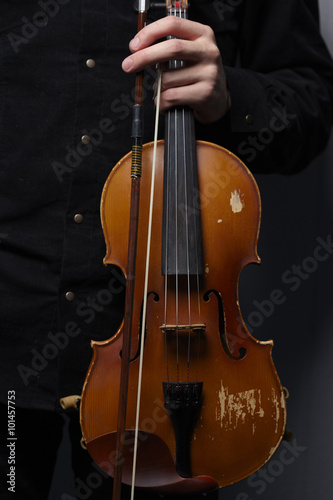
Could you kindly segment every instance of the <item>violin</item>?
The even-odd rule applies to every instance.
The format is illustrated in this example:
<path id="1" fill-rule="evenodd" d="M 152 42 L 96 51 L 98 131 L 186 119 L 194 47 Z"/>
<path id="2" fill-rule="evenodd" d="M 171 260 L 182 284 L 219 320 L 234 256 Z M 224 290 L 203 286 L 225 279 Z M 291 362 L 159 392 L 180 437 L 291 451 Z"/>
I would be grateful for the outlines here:
<path id="1" fill-rule="evenodd" d="M 286 418 L 285 395 L 272 360 L 272 341 L 259 341 L 249 333 L 242 318 L 238 297 L 238 283 L 241 270 L 250 262 L 259 263 L 257 248 L 261 208 L 258 187 L 248 168 L 232 153 L 217 145 L 195 140 L 193 112 L 185 107 L 171 109 L 166 116 L 165 139 L 142 145 L 139 121 L 141 113 L 140 94 L 138 90 L 134 116 L 134 147 L 112 170 L 105 184 L 101 200 L 101 218 L 107 250 L 103 263 L 119 266 L 127 280 L 124 320 L 116 334 L 106 341 L 92 342 L 93 356 L 84 384 L 80 409 L 80 421 L 84 441 L 93 460 L 114 479 L 114 500 L 120 497 L 120 483 L 165 493 L 186 494 L 205 492 L 237 482 L 255 472 L 274 454 L 284 434 Z M 187 17 L 187 1 L 166 0 L 167 15 Z M 143 7 L 139 14 L 139 24 L 144 25 L 146 13 Z M 181 62 L 171 62 L 169 67 L 177 67 Z"/>

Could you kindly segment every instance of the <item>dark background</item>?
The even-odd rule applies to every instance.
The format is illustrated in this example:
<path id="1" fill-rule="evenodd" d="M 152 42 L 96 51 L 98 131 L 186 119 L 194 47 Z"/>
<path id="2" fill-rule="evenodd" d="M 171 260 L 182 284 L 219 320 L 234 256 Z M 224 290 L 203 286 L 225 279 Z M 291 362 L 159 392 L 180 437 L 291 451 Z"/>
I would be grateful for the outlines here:
<path id="1" fill-rule="evenodd" d="M 291 177 L 273 175 L 256 177 L 262 197 L 262 221 L 258 249 L 262 261 L 261 265 L 250 265 L 242 273 L 240 283 L 240 303 L 244 319 L 253 329 L 253 335 L 260 340 L 274 339 L 273 358 L 282 383 L 289 390 L 287 427 L 293 431 L 293 439 L 290 445 L 294 451 L 286 455 L 295 459 L 286 465 L 282 459 L 285 443 L 281 445 L 271 460 L 264 468 L 264 478 L 243 481 L 220 491 L 220 500 L 331 500 L 333 495 L 333 290 L 331 285 L 333 274 L 333 251 L 325 261 L 314 260 L 314 251 L 321 241 L 333 243 L 333 203 L 332 196 L 333 174 L 333 136 L 327 150 L 303 172 Z M 67 436 L 65 432 L 54 477 L 52 491 L 48 500 L 61 500 L 62 494 L 74 495 L 74 479 L 71 474 Z M 331 0 L 321 0 L 322 31 L 333 54 L 333 4 Z M 269 304 L 271 293 L 276 289 L 282 290 L 285 301 L 279 305 Z M 298 266 L 302 277 L 287 284 L 283 275 L 295 276 L 293 266 Z M 266 306 L 261 322 L 259 304 Z"/>

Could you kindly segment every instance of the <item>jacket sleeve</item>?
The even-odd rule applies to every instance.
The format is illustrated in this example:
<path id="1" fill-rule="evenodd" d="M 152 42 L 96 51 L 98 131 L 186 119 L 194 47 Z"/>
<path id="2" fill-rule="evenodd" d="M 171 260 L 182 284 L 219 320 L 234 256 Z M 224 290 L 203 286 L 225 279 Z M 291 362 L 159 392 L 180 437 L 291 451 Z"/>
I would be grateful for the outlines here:
<path id="1" fill-rule="evenodd" d="M 214 141 L 224 145 L 242 159 L 252 171 L 263 173 L 268 172 L 293 173 L 304 169 L 325 146 L 330 135 L 333 111 L 333 67 L 331 58 L 320 34 L 318 18 L 318 0 L 247 0 L 244 7 L 240 32 L 238 65 L 233 67 L 226 65 L 225 70 L 232 100 L 231 110 L 226 117 L 205 131 L 212 135 Z M 223 60 L 223 47 L 221 50 Z"/>

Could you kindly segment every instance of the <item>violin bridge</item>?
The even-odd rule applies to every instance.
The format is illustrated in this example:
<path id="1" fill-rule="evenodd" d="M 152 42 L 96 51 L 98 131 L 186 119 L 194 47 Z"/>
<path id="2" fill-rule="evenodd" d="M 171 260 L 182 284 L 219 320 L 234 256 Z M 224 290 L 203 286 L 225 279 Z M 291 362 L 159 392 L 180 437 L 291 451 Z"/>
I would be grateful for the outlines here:
<path id="1" fill-rule="evenodd" d="M 176 333 L 187 332 L 197 333 L 201 334 L 205 332 L 206 326 L 205 324 L 180 325 L 167 325 L 163 324 L 160 328 L 164 333 Z"/>

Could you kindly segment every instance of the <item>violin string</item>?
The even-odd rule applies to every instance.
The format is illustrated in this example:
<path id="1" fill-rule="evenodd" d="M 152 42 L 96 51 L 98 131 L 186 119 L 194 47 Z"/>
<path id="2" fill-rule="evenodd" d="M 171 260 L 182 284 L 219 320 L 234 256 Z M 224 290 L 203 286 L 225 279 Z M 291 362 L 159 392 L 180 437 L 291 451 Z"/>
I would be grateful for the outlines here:
<path id="1" fill-rule="evenodd" d="M 177 154 L 178 146 L 178 112 L 177 108 L 174 108 L 173 112 L 169 113 L 168 142 L 170 146 L 170 153 L 168 156 L 168 162 L 167 166 L 170 177 L 173 175 L 174 180 L 175 220 L 174 229 L 175 251 L 175 273 L 174 277 L 175 309 L 175 328 L 176 350 L 177 385 L 179 389 L 179 330 L 179 278 L 178 265 L 179 261 L 178 254 L 178 158 Z M 169 62 L 169 68 L 173 69 L 177 68 L 177 61 L 175 60 Z M 169 231 L 168 229 L 165 245 L 167 249 L 169 245 Z M 172 10 L 171 8 L 170 15 L 177 16 L 177 8 Z M 174 144 L 173 157 L 171 159 L 171 144 Z M 167 217 L 167 221 L 169 221 L 170 209 L 168 205 Z M 167 197 L 169 200 L 169 192 L 172 188 L 168 186 Z M 166 274 L 168 273 L 168 265 L 166 265 Z M 166 37 L 169 39 L 174 38 L 171 36 Z M 164 325 L 167 325 L 166 320 Z M 168 260 L 165 261 L 168 264 Z M 174 167 L 172 171 L 172 166 Z"/>
<path id="2" fill-rule="evenodd" d="M 195 248 L 195 252 L 196 260 L 195 258 L 196 266 L 196 290 L 197 304 L 198 320 L 199 324 L 202 324 L 201 315 L 200 287 L 199 261 L 199 235 L 197 230 L 197 226 L 198 225 L 194 224 L 194 234 Z M 202 335 L 201 329 L 199 329 L 197 339 L 196 338 L 197 344 L 197 353 L 196 372 L 195 377 L 196 375 L 196 383 L 198 380 L 198 371 L 200 355 L 200 347 Z M 198 184 L 199 182 L 199 170 L 197 173 Z M 190 158 L 193 163 L 196 159 Z M 192 209 L 195 210 L 194 203 Z M 199 198 L 199 204 L 200 202 L 200 196 Z M 194 186 L 194 181 L 192 185 Z M 199 184 L 198 187 L 199 189 Z"/>
<path id="3" fill-rule="evenodd" d="M 155 123 L 154 139 L 153 158 L 151 180 L 150 205 L 149 210 L 148 231 L 146 257 L 146 262 L 144 286 L 143 301 L 143 308 L 141 330 L 141 338 L 139 364 L 138 385 L 137 396 L 136 417 L 133 460 L 131 494 L 131 500 L 134 500 L 134 490 L 136 470 L 138 438 L 139 421 L 141 396 L 143 359 L 145 335 L 148 288 L 148 280 L 150 257 L 153 211 L 155 181 L 156 163 L 157 142 L 159 118 L 161 83 L 161 73 L 158 68 L 157 85 L 157 97 Z"/>
<path id="4" fill-rule="evenodd" d="M 196 274 L 196 288 L 197 304 L 197 308 L 199 323 L 200 324 L 202 323 L 201 318 L 201 312 L 200 289 L 200 283 L 199 264 L 198 241 L 197 225 L 194 222 L 194 240 L 195 252 Z M 200 354 L 200 346 L 202 334 L 201 330 L 199 330 L 198 335 L 197 342 L 197 346 L 196 381 L 198 380 L 198 370 Z M 183 18 L 188 18 L 187 11 L 184 7 L 183 14 Z M 190 158 L 191 163 L 193 164 L 195 160 L 194 158 Z M 194 204 L 191 208 L 195 210 Z M 193 135 L 196 133 L 193 129 Z M 190 349 L 189 351 L 189 360 L 190 358 Z M 192 184 L 194 187 L 194 182 Z M 192 123 L 191 126 L 192 128 Z"/>
<path id="5" fill-rule="evenodd" d="M 175 146 L 174 156 L 175 164 L 174 174 L 175 180 L 175 205 L 176 203 L 175 212 L 175 246 L 176 250 L 175 255 L 175 308 L 176 312 L 175 316 L 176 322 L 176 355 L 177 377 L 178 388 L 179 386 L 179 330 L 178 326 L 179 318 L 179 284 L 178 261 L 178 159 L 177 155 L 178 147 L 178 129 L 177 125 L 178 117 L 178 111 L 179 110 L 175 109 L 174 116 L 174 130 L 175 138 L 174 142 Z"/>
<path id="6" fill-rule="evenodd" d="M 195 220 L 193 226 L 195 261 L 195 282 L 193 279 L 193 294 L 191 290 L 191 296 L 196 296 L 197 307 L 198 321 L 200 325 L 202 323 L 201 318 L 200 286 L 199 261 L 199 239 L 198 228 Z M 196 382 L 198 379 L 198 370 L 200 354 L 201 330 L 199 330 L 196 340 L 197 346 L 197 362 L 195 363 L 196 369 Z M 193 155 L 193 149 L 189 147 L 190 156 L 189 160 L 191 165 L 197 165 L 196 152 L 196 144 Z M 195 132 L 193 129 L 193 124 L 192 120 L 189 120 L 189 130 L 191 130 L 193 138 L 195 136 Z M 196 185 L 194 175 L 195 174 L 194 169 L 191 170 L 192 176 L 192 181 L 191 185 L 194 187 Z M 192 201 L 191 210 L 195 213 L 196 208 L 194 204 L 194 192 L 191 201 Z M 197 181 L 198 179 L 198 171 L 196 174 Z M 190 359 L 190 351 L 189 353 L 189 361 Z M 193 304 L 195 303 L 193 297 Z"/>
<path id="7" fill-rule="evenodd" d="M 197 265 L 196 282 L 197 294 L 198 312 L 199 324 L 202 324 L 201 317 L 201 313 L 200 292 L 200 281 L 199 276 L 198 263 Z M 198 371 L 200 355 L 200 348 L 202 333 L 201 329 L 200 328 L 198 332 L 197 345 L 197 353 L 196 374 L 196 383 L 198 380 Z"/>
<path id="8" fill-rule="evenodd" d="M 189 240 L 188 213 L 188 195 L 187 191 L 188 187 L 188 183 L 187 179 L 188 175 L 187 168 L 187 159 L 186 150 L 188 150 L 187 145 L 186 133 L 185 112 L 185 108 L 183 108 L 182 112 L 183 144 L 184 170 L 184 196 L 185 218 L 186 245 L 187 276 L 187 286 L 188 308 L 188 322 L 189 326 L 188 339 L 187 367 L 187 384 L 189 381 L 189 367 L 190 361 L 191 339 L 191 304 L 190 269 Z"/>
<path id="9" fill-rule="evenodd" d="M 190 371 L 191 342 L 191 332 L 192 324 L 191 303 L 191 292 L 190 269 L 190 263 L 189 240 L 188 211 L 188 195 L 187 191 L 188 187 L 187 176 L 187 165 L 186 161 L 187 157 L 186 153 L 189 149 L 186 145 L 188 146 L 186 137 L 185 108 L 183 108 L 183 132 L 184 140 L 183 138 L 184 150 L 183 152 L 184 156 L 184 163 L 185 161 L 184 169 L 185 203 L 186 217 L 185 215 L 186 227 L 186 247 L 187 269 L 187 284 L 188 306 L 188 322 L 189 326 L 188 335 L 188 341 L 187 364 L 187 384 L 189 383 Z M 187 14 L 186 9 L 181 10 L 181 2 L 179 2 L 179 17 L 187 18 Z M 195 247 L 197 243 L 197 238 L 195 233 Z M 181 66 L 185 65 L 182 61 Z M 198 264 L 198 260 L 196 257 L 196 261 Z M 195 231 L 195 224 L 194 229 Z"/>
<path id="10" fill-rule="evenodd" d="M 168 294 L 168 246 L 169 224 L 169 175 L 167 175 L 163 177 L 166 179 L 166 183 L 165 190 L 166 188 L 165 227 L 165 267 L 164 265 L 165 272 L 164 295 L 164 326 L 165 324 L 164 336 L 165 350 L 166 362 L 167 384 L 169 389 L 169 367 L 168 354 L 167 331 L 167 316 Z M 169 173 L 170 163 L 170 112 L 167 115 L 167 130 L 166 132 L 168 139 L 167 157 L 165 163 L 165 168 L 167 168 Z"/>
<path id="11" fill-rule="evenodd" d="M 182 203 L 184 201 L 186 214 L 185 219 L 186 255 L 187 274 L 188 302 L 189 323 L 188 346 L 188 355 L 186 371 L 187 371 L 187 383 L 189 380 L 189 356 L 190 346 L 191 326 L 189 282 L 189 244 L 188 233 L 187 190 L 186 153 L 186 148 L 185 144 L 186 140 L 186 133 L 184 117 L 185 113 L 184 106 L 180 111 L 176 110 L 175 118 L 176 122 L 176 139 L 177 141 L 175 151 L 176 156 L 179 148 L 183 145 L 183 168 L 184 200 L 179 199 Z M 178 310 L 179 306 L 179 281 L 178 262 L 177 265 L 176 285 L 177 305 L 176 321 L 177 329 L 177 377 L 178 387 L 179 389 L 180 377 L 179 354 L 179 334 L 178 330 L 179 318 Z M 182 9 L 181 2 L 176 2 L 175 15 L 180 18 L 184 17 Z M 176 214 L 178 214 L 178 202 L 179 198 L 178 191 L 178 164 L 177 162 L 176 177 L 177 181 L 176 200 Z M 179 61 L 176 67 L 181 67 L 184 65 L 183 61 Z M 178 232 L 178 215 L 177 217 L 177 234 Z M 177 245 L 177 260 L 178 258 L 178 243 Z M 179 144 L 180 140 L 182 140 L 183 144 Z"/>

